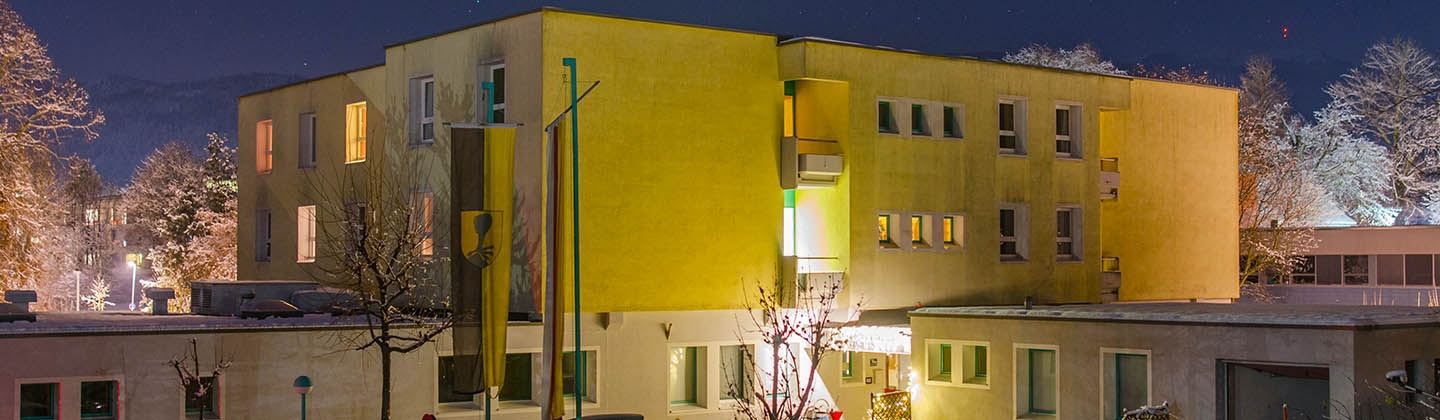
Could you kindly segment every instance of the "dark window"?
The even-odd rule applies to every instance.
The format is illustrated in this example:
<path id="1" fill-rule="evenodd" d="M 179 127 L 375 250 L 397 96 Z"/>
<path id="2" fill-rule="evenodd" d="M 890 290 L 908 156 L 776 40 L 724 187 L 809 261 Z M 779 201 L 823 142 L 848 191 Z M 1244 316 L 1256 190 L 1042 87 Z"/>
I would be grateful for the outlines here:
<path id="1" fill-rule="evenodd" d="M 1378 284 L 1383 285 L 1404 285 L 1403 271 L 1404 256 L 1400 255 L 1377 255 Z"/>
<path id="2" fill-rule="evenodd" d="M 1055 132 L 1057 136 L 1069 136 L 1071 131 L 1070 126 L 1069 109 L 1059 108 L 1061 109 L 1056 109 L 1055 128 Z"/>
<path id="3" fill-rule="evenodd" d="M 1298 258 L 1295 266 L 1291 274 L 1291 282 L 1297 284 L 1315 284 L 1316 260 L 1315 256 L 1303 256 Z"/>
<path id="4" fill-rule="evenodd" d="M 455 376 L 455 361 L 453 356 L 443 356 L 439 358 L 437 365 L 438 389 L 438 403 L 472 402 L 473 400 L 471 395 L 457 393 L 453 392 Z"/>
<path id="5" fill-rule="evenodd" d="M 913 135 L 929 135 L 929 131 L 927 125 L 927 120 L 925 114 L 924 106 L 919 104 L 912 104 L 911 109 L 911 130 Z"/>
<path id="6" fill-rule="evenodd" d="M 306 168 L 314 167 L 316 160 L 316 146 L 315 142 L 316 126 L 315 128 L 316 117 L 314 113 L 300 114 L 299 123 L 299 167 Z"/>
<path id="7" fill-rule="evenodd" d="M 256 213 L 254 246 L 255 244 L 255 261 L 269 261 L 271 256 L 271 218 L 269 210 L 258 210 Z"/>
<path id="8" fill-rule="evenodd" d="M 92 382 L 81 382 L 81 400 L 80 413 L 82 419 L 114 419 L 117 414 L 116 406 L 117 402 L 117 383 L 113 381 L 96 381 Z"/>
<path id="9" fill-rule="evenodd" d="M 53 420 L 58 418 L 58 384 L 52 383 L 40 383 L 38 384 L 21 384 L 20 389 L 20 420 Z"/>
<path id="10" fill-rule="evenodd" d="M 1014 209 L 1000 209 L 1000 252 L 1002 257 L 1018 257 L 1018 243 L 1016 235 L 1016 218 Z"/>
<path id="11" fill-rule="evenodd" d="M 1433 286 L 1433 265 L 1432 256 L 1427 253 L 1422 255 L 1405 255 L 1405 284 L 1408 286 Z"/>
<path id="12" fill-rule="evenodd" d="M 891 103 L 887 101 L 878 101 L 878 131 L 885 133 L 894 133 L 898 132 L 894 119 Z"/>
<path id="13" fill-rule="evenodd" d="M 962 129 L 959 125 L 959 120 L 956 114 L 956 108 L 950 107 L 943 107 L 943 135 L 946 137 L 961 138 Z"/>
<path id="14" fill-rule="evenodd" d="M 1057 211 L 1057 255 L 1064 257 L 1074 257 L 1076 254 L 1074 247 L 1074 240 L 1072 232 L 1073 211 L 1069 209 L 1062 209 Z"/>
<path id="15" fill-rule="evenodd" d="M 1338 255 L 1322 255 L 1316 257 L 1317 280 L 1317 284 L 1328 285 L 1336 285 L 1341 284 L 1342 274 L 1342 257 Z"/>
<path id="16" fill-rule="evenodd" d="M 186 384 L 185 399 L 185 410 L 187 417 L 199 419 L 208 418 L 218 418 L 217 396 L 220 391 L 215 381 L 215 377 L 206 377 L 197 382 L 190 382 Z M 205 390 L 201 395 L 202 384 Z M 201 415 L 202 406 L 204 411 Z"/>
<path id="17" fill-rule="evenodd" d="M 572 350 L 571 352 L 565 352 L 562 361 L 562 382 L 563 392 L 566 397 L 574 397 L 576 394 L 576 366 L 575 354 Z M 591 377 L 595 370 L 593 369 L 595 361 L 593 351 L 584 351 L 583 355 L 586 366 L 586 383 L 581 389 L 581 393 L 582 397 L 592 395 L 591 391 L 588 387 L 589 383 L 595 382 L 596 378 Z"/>
<path id="18" fill-rule="evenodd" d="M 532 370 L 530 353 L 506 354 L 505 381 L 498 394 L 500 401 L 526 401 L 531 400 L 531 382 Z"/>
<path id="19" fill-rule="evenodd" d="M 1011 103 L 999 103 L 999 147 L 1006 152 L 1018 152 L 1018 144 L 1015 119 L 1015 105 Z"/>
<path id="20" fill-rule="evenodd" d="M 1349 285 L 1364 285 L 1369 283 L 1370 264 L 1368 255 L 1347 255 L 1343 257 L 1343 264 L 1344 284 Z"/>

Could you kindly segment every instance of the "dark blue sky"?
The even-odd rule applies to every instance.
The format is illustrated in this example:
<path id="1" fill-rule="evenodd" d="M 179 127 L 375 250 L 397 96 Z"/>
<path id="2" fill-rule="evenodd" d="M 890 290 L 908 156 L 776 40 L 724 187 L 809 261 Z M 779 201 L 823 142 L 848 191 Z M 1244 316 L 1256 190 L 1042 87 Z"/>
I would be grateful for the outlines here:
<path id="1" fill-rule="evenodd" d="M 10 0 L 14 8 L 36 29 L 63 70 L 81 80 L 115 74 L 165 81 L 175 81 L 251 72 L 268 72 L 314 76 L 381 62 L 385 44 L 549 5 L 570 9 L 787 34 L 820 36 L 939 53 L 978 54 L 1011 51 L 1033 42 L 1067 47 L 1088 40 L 1124 69 L 1141 60 L 1165 64 L 1196 63 L 1230 81 L 1247 55 L 1264 54 L 1295 63 L 1280 66 L 1281 72 L 1307 73 L 1291 83 L 1293 90 L 1316 89 L 1339 74 L 1334 62 L 1358 63 L 1367 45 L 1398 34 L 1414 38 L 1427 48 L 1440 48 L 1440 2 L 1424 1 L 1031 1 L 835 0 L 813 1 L 738 0 L 707 2 L 680 0 L 531 1 L 451 0 L 371 1 L 358 0 L 240 1 L 147 0 Z M 1306 68 L 1306 62 L 1331 60 L 1325 69 Z M 1288 26 L 1290 38 L 1280 36 Z"/>

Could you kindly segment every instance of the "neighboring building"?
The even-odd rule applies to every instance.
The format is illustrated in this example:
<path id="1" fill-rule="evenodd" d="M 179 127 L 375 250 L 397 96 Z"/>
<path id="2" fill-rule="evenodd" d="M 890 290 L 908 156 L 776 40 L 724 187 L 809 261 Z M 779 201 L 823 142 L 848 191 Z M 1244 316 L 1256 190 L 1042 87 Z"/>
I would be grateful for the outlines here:
<path id="1" fill-rule="evenodd" d="M 1387 372 L 1404 371 L 1412 387 L 1434 394 L 1440 358 L 1440 309 L 1348 306 L 1171 303 L 1166 304 L 1050 306 L 925 308 L 911 312 L 915 365 L 923 381 L 913 398 L 915 419 L 982 418 L 1086 418 L 1119 419 L 1117 410 L 1166 403 L 1177 419 L 1358 418 L 1385 413 L 1407 413 L 1393 404 L 1418 398 L 1387 381 Z"/>
<path id="2" fill-rule="evenodd" d="M 580 105 L 581 305 L 588 318 L 612 320 L 594 342 L 599 352 L 596 413 L 637 412 L 651 418 L 722 419 L 734 416 L 721 391 L 723 360 L 742 354 L 728 345 L 757 343 L 740 333 L 757 286 L 780 287 L 793 297 L 799 284 L 841 283 L 840 306 L 872 311 L 942 305 L 1018 304 L 1030 297 L 1041 304 L 1234 299 L 1239 294 L 1232 267 L 1238 248 L 1236 90 L 926 54 L 857 44 L 544 9 L 385 47 L 385 63 L 245 95 L 239 99 L 239 278 L 243 280 L 309 280 L 316 260 L 345 249 L 319 234 L 337 208 L 360 204 L 324 199 L 324 187 L 385 179 L 405 183 L 437 256 L 454 256 L 458 216 L 443 192 L 451 190 L 452 126 L 488 122 L 515 124 L 512 183 L 494 195 L 514 202 L 490 210 L 502 214 L 500 256 L 489 273 L 511 280 L 511 312 L 534 312 L 545 273 L 545 204 L 546 152 L 569 156 L 569 87 L 562 58 L 575 57 L 582 89 L 599 82 Z M 909 387 L 909 324 L 902 318 L 864 324 L 855 334 L 871 334 L 841 353 L 850 370 L 824 367 L 822 395 L 855 420 L 864 415 L 873 393 Z M 246 395 L 225 409 L 268 409 L 291 397 L 281 377 L 309 373 L 321 391 L 338 364 L 292 369 L 280 362 L 236 363 Z M 539 325 L 511 323 L 509 365 L 525 367 L 525 355 L 539 350 Z M 462 399 L 445 403 L 405 402 L 394 418 L 413 418 L 433 408 L 474 417 L 480 405 Z M 149 361 L 126 366 L 126 386 L 157 387 L 168 371 Z M 243 333 L 290 344 L 265 349 L 309 361 L 297 349 L 325 343 L 269 331 Z M 533 417 L 536 406 L 519 396 L 500 405 L 500 414 Z M 422 373 L 434 371 L 448 343 L 413 356 Z M 352 401 L 330 403 L 369 414 L 369 393 L 341 387 Z M 554 269 L 568 284 L 574 261 L 563 252 Z M 437 283 L 447 286 L 452 258 L 436 260 Z M 561 199 L 560 231 L 569 232 L 570 203 Z M 36 369 L 14 380 L 65 376 Z M 561 197 L 569 197 L 568 172 L 561 170 Z M 283 372 L 241 378 L 245 369 Z M 176 334 L 163 347 L 179 347 Z"/>
<path id="3" fill-rule="evenodd" d="M 1440 277 L 1440 266 L 1436 259 L 1440 251 L 1440 226 L 1389 226 L 1385 227 L 1355 227 L 1317 228 L 1314 233 L 1317 246 L 1306 255 L 1292 273 L 1261 272 L 1250 280 L 1266 285 L 1265 290 L 1279 303 L 1302 304 L 1387 305 L 1440 306 L 1440 289 L 1435 281 Z M 1241 300 L 1253 300 L 1247 296 Z"/>

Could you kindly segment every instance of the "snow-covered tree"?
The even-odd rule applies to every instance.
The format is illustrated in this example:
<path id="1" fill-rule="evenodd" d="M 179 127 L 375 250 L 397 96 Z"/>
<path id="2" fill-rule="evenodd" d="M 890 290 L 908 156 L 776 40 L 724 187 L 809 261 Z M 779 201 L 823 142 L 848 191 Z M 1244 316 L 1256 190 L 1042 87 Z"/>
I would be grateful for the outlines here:
<path id="1" fill-rule="evenodd" d="M 1393 222 L 1397 212 L 1386 205 L 1393 195 L 1393 185 L 1389 177 L 1392 164 L 1384 148 L 1348 130 L 1357 116 L 1344 109 L 1327 107 L 1315 112 L 1313 123 L 1296 125 L 1289 129 L 1293 146 L 1300 155 L 1305 169 L 1311 172 L 1336 208 L 1359 225 L 1387 225 Z"/>
<path id="2" fill-rule="evenodd" d="M 234 151 L 225 144 L 229 141 L 222 136 L 211 134 L 206 157 L 202 162 L 189 148 L 173 142 L 159 149 L 145 160 L 135 174 L 125 198 L 131 221 L 140 227 L 142 238 L 152 245 L 148 257 L 159 287 L 175 288 L 177 299 L 171 300 L 171 311 L 188 311 L 189 284 L 196 280 L 212 278 L 234 279 L 236 271 L 235 253 L 236 249 L 236 202 Z"/>
<path id="3" fill-rule="evenodd" d="M 1390 164 L 1390 205 L 1399 209 L 1393 224 L 1425 223 L 1432 220 L 1425 207 L 1440 193 L 1440 143 L 1440 112 L 1436 105 L 1440 98 L 1440 69 L 1434 56 L 1411 40 L 1398 38 L 1390 41 L 1378 43 L 1370 47 L 1361 66 L 1351 70 L 1326 90 L 1332 98 L 1331 106 L 1356 117 L 1345 120 L 1345 125 L 1354 132 L 1384 147 L 1388 153 Z"/>
<path id="4" fill-rule="evenodd" d="M 94 311 L 104 311 L 106 307 L 114 304 L 107 301 L 110 295 L 110 289 L 108 283 L 101 277 L 97 276 L 91 283 L 89 293 L 81 297 L 84 307 Z"/>
<path id="5" fill-rule="evenodd" d="M 1137 64 L 1127 73 L 1130 75 L 1140 77 L 1173 81 L 1187 83 L 1211 85 L 1219 85 L 1218 81 L 1212 78 L 1208 72 L 1187 66 L 1182 66 L 1178 68 L 1171 68 L 1164 66 L 1152 67 L 1148 67 L 1142 64 Z"/>
<path id="6" fill-rule="evenodd" d="M 5 156 L 0 161 L 0 289 L 22 288 L 43 289 L 47 258 L 54 255 L 54 243 L 48 238 L 62 213 L 53 201 L 56 155 L 53 150 L 65 139 L 76 137 L 87 140 L 95 137 L 94 129 L 104 122 L 103 115 L 90 107 L 88 94 L 72 80 L 63 78 L 35 33 L 4 0 L 0 0 L 0 156 Z"/>
<path id="7" fill-rule="evenodd" d="M 1072 49 L 1054 48 L 1044 45 L 1032 44 L 1014 53 L 1006 54 L 1002 59 L 1007 62 L 1096 73 L 1124 75 L 1125 71 L 1119 69 L 1111 62 L 1102 58 L 1098 50 L 1088 43 L 1082 43 Z"/>

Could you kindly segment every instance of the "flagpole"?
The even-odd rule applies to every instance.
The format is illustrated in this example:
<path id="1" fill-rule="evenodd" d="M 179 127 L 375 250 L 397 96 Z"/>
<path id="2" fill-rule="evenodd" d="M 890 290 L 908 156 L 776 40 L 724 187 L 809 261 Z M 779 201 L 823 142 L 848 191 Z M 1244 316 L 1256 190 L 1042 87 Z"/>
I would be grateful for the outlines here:
<path id="1" fill-rule="evenodd" d="M 482 346 L 481 357 L 480 356 L 482 369 L 481 376 L 481 383 L 485 388 L 485 401 L 484 420 L 491 420 L 492 411 L 491 410 L 491 387 L 488 382 L 490 376 L 488 371 L 495 368 L 483 359 L 487 355 Z M 483 82 L 481 87 L 485 90 L 486 104 L 484 121 L 487 123 L 493 123 L 493 108 L 494 82 Z M 484 336 L 484 331 L 488 326 L 484 321 L 486 308 L 482 308 L 479 312 L 481 321 L 480 326 L 482 329 L 481 335 Z M 477 248 L 483 247 L 483 244 L 478 244 Z M 484 167 L 482 161 L 482 174 Z M 490 345 L 487 341 L 484 345 Z"/>
<path id="2" fill-rule="evenodd" d="M 581 348 L 580 299 L 580 235 L 579 216 L 580 212 L 578 175 L 579 171 L 578 158 L 578 96 L 576 59 L 572 57 L 564 57 L 561 63 L 570 69 L 570 89 L 572 129 L 572 146 L 571 150 L 572 172 L 572 202 L 573 246 L 574 318 L 575 339 L 576 379 L 575 420 L 581 420 L 581 403 L 584 397 L 586 362 Z"/>

